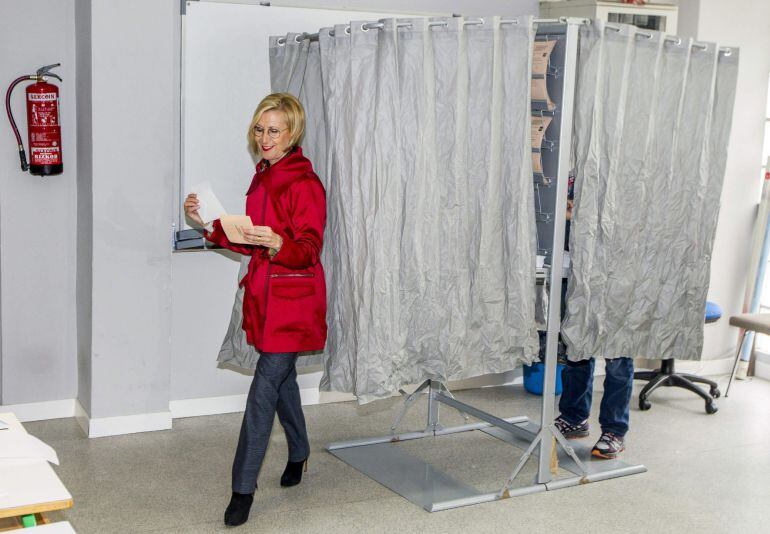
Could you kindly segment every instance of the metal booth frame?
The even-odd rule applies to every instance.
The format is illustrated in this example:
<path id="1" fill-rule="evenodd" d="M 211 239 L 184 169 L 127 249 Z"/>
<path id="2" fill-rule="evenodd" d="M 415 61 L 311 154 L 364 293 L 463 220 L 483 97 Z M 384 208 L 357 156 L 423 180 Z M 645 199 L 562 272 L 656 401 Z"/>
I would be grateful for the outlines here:
<path id="1" fill-rule="evenodd" d="M 563 18 L 537 21 L 536 39 L 556 40 L 547 77 L 548 91 L 555 105 L 550 111 L 544 102 L 532 101 L 533 114 L 553 116 L 549 131 L 555 140 L 547 140 L 539 150 L 543 159 L 543 174 L 534 177 L 538 206 L 538 249 L 545 252 L 544 239 L 548 249 L 549 268 L 544 271 L 551 292 L 548 305 L 544 384 L 539 425 L 524 416 L 507 418 L 498 417 L 454 398 L 445 385 L 433 380 L 427 380 L 409 395 L 402 391 L 406 400 L 388 435 L 329 444 L 327 450 L 342 461 L 428 511 L 433 512 L 568 487 L 645 472 L 647 467 L 638 464 L 630 465 L 618 460 L 591 460 L 590 446 L 568 442 L 553 425 L 562 285 L 568 183 L 577 62 L 579 29 L 586 19 Z M 443 437 L 478 430 L 524 451 L 499 491 L 484 493 L 460 482 L 426 462 L 402 450 L 401 443 L 428 437 Z M 427 395 L 427 425 L 424 431 L 397 433 L 398 426 L 406 412 L 423 395 Z M 443 404 L 482 422 L 446 428 L 440 424 L 439 407 Z M 531 485 L 514 488 L 512 484 L 532 455 L 538 459 L 537 475 Z M 556 464 L 572 475 L 555 480 L 553 475 Z"/>

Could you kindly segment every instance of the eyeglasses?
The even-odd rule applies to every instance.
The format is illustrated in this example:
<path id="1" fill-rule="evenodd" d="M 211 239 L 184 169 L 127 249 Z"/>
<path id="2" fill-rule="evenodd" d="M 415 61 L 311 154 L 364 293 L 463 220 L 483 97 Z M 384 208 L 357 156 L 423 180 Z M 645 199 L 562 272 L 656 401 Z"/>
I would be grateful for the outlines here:
<path id="1" fill-rule="evenodd" d="M 282 132 L 287 130 L 290 128 L 280 129 L 271 127 L 266 130 L 267 135 L 270 139 L 275 140 L 279 137 Z M 265 129 L 260 126 L 254 126 L 253 130 L 253 134 L 257 137 L 263 137 L 265 133 Z"/>

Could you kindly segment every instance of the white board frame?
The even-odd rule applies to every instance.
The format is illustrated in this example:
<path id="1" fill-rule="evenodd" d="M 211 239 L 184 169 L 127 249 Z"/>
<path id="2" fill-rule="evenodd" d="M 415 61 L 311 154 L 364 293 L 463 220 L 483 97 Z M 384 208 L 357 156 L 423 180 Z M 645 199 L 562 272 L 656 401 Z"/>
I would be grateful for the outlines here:
<path id="1" fill-rule="evenodd" d="M 260 98 L 270 92 L 268 38 L 272 35 L 284 35 L 289 32 L 317 32 L 320 28 L 357 20 L 375 21 L 387 17 L 404 18 L 419 16 L 450 16 L 450 13 L 395 13 L 261 5 L 253 2 L 210 0 L 206 1 L 187 1 L 181 24 L 180 81 L 180 171 L 177 189 L 174 193 L 175 205 L 174 223 L 176 229 L 187 229 L 182 204 L 190 187 L 207 179 L 229 213 L 244 213 L 243 192 L 247 189 L 253 173 L 254 162 L 247 149 L 246 130 L 249 119 Z M 216 131 L 213 117 L 217 112 L 222 114 L 225 131 Z M 226 40 L 233 44 L 230 50 L 237 51 L 235 59 L 222 52 Z M 258 53 L 249 58 L 243 42 L 251 41 Z M 255 26 L 255 35 L 244 37 L 244 26 L 250 22 Z M 224 85 L 233 93 L 231 98 L 220 98 L 218 90 Z M 243 74 L 226 76 L 227 82 L 218 84 L 213 81 L 226 72 Z M 253 85 L 253 98 L 246 96 L 244 86 Z M 259 23 L 264 16 L 270 19 L 269 26 Z M 236 127 L 236 117 L 242 117 L 242 127 Z M 217 173 L 225 174 L 226 178 L 212 178 Z M 203 110 L 207 103 L 214 108 Z M 208 79 L 204 80 L 203 72 L 208 73 Z"/>

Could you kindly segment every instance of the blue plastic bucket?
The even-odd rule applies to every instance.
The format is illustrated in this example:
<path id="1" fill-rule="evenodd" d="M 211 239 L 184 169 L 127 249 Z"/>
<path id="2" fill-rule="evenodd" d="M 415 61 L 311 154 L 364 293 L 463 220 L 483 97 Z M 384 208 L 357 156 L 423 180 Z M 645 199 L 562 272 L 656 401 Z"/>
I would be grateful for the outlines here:
<path id="1" fill-rule="evenodd" d="M 544 364 L 541 362 L 536 362 L 529 366 L 523 366 L 523 380 L 525 389 L 530 393 L 538 395 L 542 395 L 543 391 L 544 373 Z M 557 364 L 556 380 L 555 389 L 555 394 L 560 395 L 562 391 L 562 371 L 565 364 Z"/>

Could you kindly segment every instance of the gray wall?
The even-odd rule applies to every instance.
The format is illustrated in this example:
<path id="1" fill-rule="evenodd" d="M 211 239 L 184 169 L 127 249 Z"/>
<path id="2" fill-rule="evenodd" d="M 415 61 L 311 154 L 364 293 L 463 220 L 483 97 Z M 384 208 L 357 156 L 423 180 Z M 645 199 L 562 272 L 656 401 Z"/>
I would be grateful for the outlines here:
<path id="1" fill-rule="evenodd" d="M 92 292 L 93 234 L 93 205 L 92 198 L 93 164 L 91 101 L 92 94 L 91 57 L 91 0 L 76 0 L 76 62 L 78 87 L 77 96 L 77 154 L 78 164 L 77 191 L 77 259 L 76 292 L 77 348 L 78 387 L 77 398 L 87 413 L 91 413 L 91 386 Z"/>
<path id="2" fill-rule="evenodd" d="M 47 180 L 18 172 L 15 144 L 9 128 L 2 127 L 0 194 L 0 248 L 2 332 L 2 405 L 77 398 L 92 418 L 168 411 L 170 383 L 171 224 L 178 149 L 178 78 L 175 74 L 178 62 L 179 4 L 176 0 L 119 2 L 104 0 L 4 0 L 0 5 L 0 79 L 7 81 L 47 63 L 61 61 L 64 174 Z M 23 118 L 22 91 L 14 102 L 19 118 Z"/>
<path id="3" fill-rule="evenodd" d="M 179 2 L 171 0 L 136 0 L 129 2 L 93 0 L 91 9 L 92 155 L 93 262 L 92 275 L 91 418 L 168 411 L 169 396 L 171 276 L 170 225 L 172 218 L 171 194 L 177 153 L 175 139 L 178 110 L 175 97 L 174 66 L 177 45 L 174 39 L 174 29 L 178 21 Z"/>
<path id="4" fill-rule="evenodd" d="M 0 79 L 4 93 L 8 83 L 20 75 L 30 74 L 43 65 L 59 62 L 63 65 L 57 71 L 64 81 L 60 86 L 60 119 L 62 126 L 64 174 L 48 178 L 34 177 L 20 170 L 15 139 L 4 116 L 0 121 L 0 285 L 0 308 L 2 339 L 0 362 L 2 373 L 0 404 L 12 404 L 75 398 L 77 385 L 75 305 L 76 237 L 76 179 L 77 175 L 75 94 L 77 86 L 75 76 L 75 26 L 74 0 L 3 0 L 0 4 Z M 13 102 L 14 114 L 27 146 L 27 122 L 23 94 L 28 81 L 16 87 Z"/>

